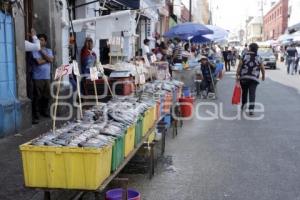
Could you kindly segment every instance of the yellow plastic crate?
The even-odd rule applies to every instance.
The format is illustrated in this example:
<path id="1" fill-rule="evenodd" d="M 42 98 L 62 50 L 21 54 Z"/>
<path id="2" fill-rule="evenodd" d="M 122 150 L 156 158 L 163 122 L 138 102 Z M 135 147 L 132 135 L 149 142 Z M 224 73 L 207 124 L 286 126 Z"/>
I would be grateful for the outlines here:
<path id="1" fill-rule="evenodd" d="M 42 147 L 29 145 L 31 143 L 27 143 L 20 146 L 22 156 L 23 168 L 25 183 L 26 187 L 50 188 L 59 189 L 74 189 L 93 190 L 97 189 L 110 174 L 111 170 L 112 147 L 108 146 L 100 149 L 92 148 L 66 147 L 48 147 L 44 146 Z"/>
<path id="2" fill-rule="evenodd" d="M 150 111 L 149 116 L 150 114 L 149 120 L 150 120 L 148 129 L 152 128 L 153 127 L 156 120 L 156 106 L 154 106 L 150 108 L 149 111 Z"/>
<path id="3" fill-rule="evenodd" d="M 153 127 L 154 124 L 157 119 L 157 112 L 156 114 L 157 110 L 156 112 L 157 109 L 156 104 L 151 108 L 150 109 L 150 119 L 152 124 L 151 125 L 149 128 Z"/>
<path id="4" fill-rule="evenodd" d="M 150 134 L 147 141 L 149 142 L 147 143 L 151 143 L 155 140 L 156 132 L 157 131 L 152 131 L 154 132 Z"/>
<path id="5" fill-rule="evenodd" d="M 130 126 L 127 130 L 125 137 L 125 154 L 124 154 L 126 158 L 134 149 L 135 137 L 135 125 L 131 125 L 133 126 Z"/>
<path id="6" fill-rule="evenodd" d="M 143 136 L 148 132 L 149 128 L 150 110 L 148 110 L 144 113 L 143 126 L 143 135 L 142 133 Z"/>
<path id="7" fill-rule="evenodd" d="M 152 107 L 145 112 L 145 114 L 143 122 L 143 136 L 153 127 L 156 120 L 156 105 Z"/>

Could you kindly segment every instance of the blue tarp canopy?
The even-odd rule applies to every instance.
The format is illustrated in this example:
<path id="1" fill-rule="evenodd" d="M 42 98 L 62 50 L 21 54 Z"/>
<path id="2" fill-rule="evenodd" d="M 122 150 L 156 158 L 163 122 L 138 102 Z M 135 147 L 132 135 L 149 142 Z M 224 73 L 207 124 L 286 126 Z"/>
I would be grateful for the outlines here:
<path id="1" fill-rule="evenodd" d="M 189 23 L 185 23 L 179 24 L 171 28 L 164 36 L 168 38 L 173 38 L 177 37 L 182 38 L 187 38 L 196 36 L 200 35 L 213 34 L 213 31 L 208 28 L 204 25 L 196 23 L 192 23 L 188 22 Z"/>
<path id="2" fill-rule="evenodd" d="M 202 43 L 207 43 L 211 42 L 211 40 L 207 38 L 200 35 L 193 37 L 191 40 L 192 43 L 199 43 L 204 44 Z"/>
<path id="3" fill-rule="evenodd" d="M 203 35 L 204 37 L 216 42 L 222 40 L 227 39 L 229 34 L 229 31 L 226 30 L 220 27 L 212 25 L 206 25 L 206 27 L 213 31 L 213 34 Z"/>

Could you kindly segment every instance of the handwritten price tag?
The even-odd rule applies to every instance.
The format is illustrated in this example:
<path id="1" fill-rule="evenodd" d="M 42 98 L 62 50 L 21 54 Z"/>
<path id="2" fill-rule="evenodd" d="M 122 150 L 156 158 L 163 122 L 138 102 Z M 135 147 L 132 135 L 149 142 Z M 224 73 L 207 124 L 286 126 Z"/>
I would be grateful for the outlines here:
<path id="1" fill-rule="evenodd" d="M 98 80 L 98 72 L 97 67 L 91 67 L 90 70 L 90 76 L 92 81 Z"/>
<path id="2" fill-rule="evenodd" d="M 70 65 L 63 65 L 59 67 L 58 67 L 55 72 L 55 80 L 56 80 L 64 76 L 72 74 L 72 66 Z"/>
<path id="3" fill-rule="evenodd" d="M 151 62 L 153 63 L 157 61 L 157 59 L 155 55 L 152 55 L 151 58 Z"/>
<path id="4" fill-rule="evenodd" d="M 72 67 L 73 65 L 73 71 L 76 76 L 80 76 L 80 73 L 77 61 L 73 60 Z"/>
<path id="5" fill-rule="evenodd" d="M 102 62 L 97 62 L 96 65 L 97 69 L 103 74 L 104 74 L 104 69 L 101 63 Z"/>
<path id="6" fill-rule="evenodd" d="M 146 66 L 150 66 L 150 63 L 148 59 L 147 55 L 145 55 L 143 56 L 145 63 Z"/>

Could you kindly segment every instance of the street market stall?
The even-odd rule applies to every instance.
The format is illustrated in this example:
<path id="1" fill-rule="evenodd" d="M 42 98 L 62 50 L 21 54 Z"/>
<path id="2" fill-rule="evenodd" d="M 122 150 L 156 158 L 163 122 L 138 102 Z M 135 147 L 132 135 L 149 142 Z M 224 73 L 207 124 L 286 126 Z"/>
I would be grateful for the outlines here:
<path id="1" fill-rule="evenodd" d="M 127 96 L 114 98 L 106 103 L 100 103 L 85 110 L 81 119 L 75 121 L 69 122 L 60 128 L 48 132 L 35 139 L 20 146 L 22 157 L 25 182 L 25 186 L 31 188 L 38 188 L 44 190 L 46 199 L 50 199 L 50 191 L 58 189 L 65 190 L 91 191 L 97 194 L 105 189 L 108 184 L 115 178 L 136 153 L 141 146 L 145 143 L 153 143 L 158 123 L 163 121 L 166 126 L 171 127 L 171 108 L 181 95 L 182 83 L 175 81 L 154 81 L 156 82 L 146 84 L 138 91 L 140 95 L 136 97 L 131 97 Z"/>

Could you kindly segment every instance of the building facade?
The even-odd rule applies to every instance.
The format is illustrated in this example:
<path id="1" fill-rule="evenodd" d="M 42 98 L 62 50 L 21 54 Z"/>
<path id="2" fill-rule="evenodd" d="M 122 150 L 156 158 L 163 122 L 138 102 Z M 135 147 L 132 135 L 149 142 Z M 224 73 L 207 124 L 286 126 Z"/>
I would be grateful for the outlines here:
<path id="1" fill-rule="evenodd" d="M 288 27 L 288 8 L 289 0 L 280 0 L 278 3 L 273 6 L 269 12 L 265 15 L 263 20 L 264 32 L 264 40 L 269 40 L 274 39 L 272 40 L 277 40 L 280 35 L 284 34 L 286 30 Z"/>
<path id="2" fill-rule="evenodd" d="M 255 17 L 248 23 L 247 28 L 247 42 L 249 43 L 254 42 L 258 42 L 262 41 L 262 17 L 256 16 L 258 17 Z"/>
<path id="3" fill-rule="evenodd" d="M 169 15 L 167 3 L 163 0 L 136 0 L 128 1 L 124 0 L 112 1 L 98 1 L 93 3 L 89 0 L 56 0 L 58 1 L 48 0 L 39 1 L 31 0 L 18 0 L 17 4 L 12 1 L 6 6 L 2 5 L 4 1 L 0 1 L 0 27 L 7 23 L 7 27 L 11 27 L 4 32 L 2 28 L 0 30 L 0 90 L 0 137 L 15 133 L 28 128 L 32 127 L 32 111 L 27 82 L 29 67 L 26 62 L 25 45 L 25 39 L 28 39 L 27 34 L 32 27 L 39 33 L 45 33 L 48 37 L 48 47 L 52 49 L 54 54 L 55 59 L 52 65 L 52 78 L 57 67 L 63 64 L 67 64 L 73 59 L 79 59 L 82 46 L 86 37 L 90 37 L 94 39 L 94 50 L 99 57 L 101 56 L 101 41 L 95 39 L 95 26 L 90 22 L 83 30 L 72 35 L 72 25 L 71 20 L 80 19 L 84 19 L 101 15 L 106 15 L 116 11 L 125 10 L 142 10 L 136 17 L 140 16 L 139 25 L 136 30 L 136 37 L 135 41 L 131 41 L 134 47 L 130 56 L 134 56 L 136 49 L 140 48 L 143 39 L 147 38 L 152 39 L 152 45 L 154 48 L 155 40 L 155 36 L 157 32 L 164 33 L 169 27 Z M 70 91 L 71 87 L 67 77 L 61 88 L 62 93 Z M 68 113 L 61 105 L 57 114 Z M 75 40 L 77 45 L 73 45 Z"/>
<path id="4" fill-rule="evenodd" d="M 209 4 L 208 0 L 196 0 L 198 1 L 193 1 L 193 8 L 192 12 L 193 16 L 193 21 L 198 23 L 205 24 L 209 24 L 210 20 L 210 17 Z"/>
<path id="5" fill-rule="evenodd" d="M 182 5 L 181 11 L 181 15 L 180 19 L 181 23 L 189 22 L 190 18 L 190 12 L 188 8 L 183 4 Z"/>
<path id="6" fill-rule="evenodd" d="M 300 11 L 299 13 L 300 5 L 300 0 L 289 0 L 289 4 L 288 15 L 289 16 L 288 21 L 288 29 L 290 33 L 295 32 L 300 30 Z"/>

